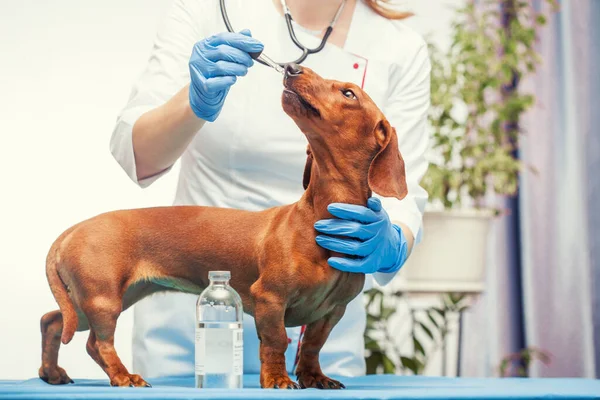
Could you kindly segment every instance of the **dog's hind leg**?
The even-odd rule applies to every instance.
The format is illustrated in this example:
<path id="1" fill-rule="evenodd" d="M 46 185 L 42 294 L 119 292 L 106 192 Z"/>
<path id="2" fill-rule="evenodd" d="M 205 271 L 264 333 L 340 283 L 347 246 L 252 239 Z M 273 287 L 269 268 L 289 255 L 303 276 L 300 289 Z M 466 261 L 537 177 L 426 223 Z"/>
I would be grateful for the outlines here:
<path id="1" fill-rule="evenodd" d="M 61 337 L 63 326 L 63 320 L 62 315 L 59 310 L 55 310 L 46 314 L 41 318 L 40 325 L 42 337 L 42 364 L 39 370 L 39 377 L 46 382 L 50 384 L 62 384 L 73 383 L 73 381 L 62 368 L 58 366 L 58 354 L 61 342 Z"/>
<path id="2" fill-rule="evenodd" d="M 95 333 L 93 329 L 90 329 L 90 333 L 86 345 L 86 349 L 91 358 L 100 366 L 102 362 L 99 355 L 97 346 L 96 337 Z"/>
<path id="3" fill-rule="evenodd" d="M 149 387 L 151 386 L 138 375 L 130 374 L 119 358 L 114 347 L 114 335 L 116 327 L 116 323 L 122 309 L 121 299 L 117 297 L 113 298 L 102 297 L 98 297 L 87 301 L 81 308 L 88 318 L 91 331 L 87 346 L 88 353 L 93 358 L 109 377 L 111 386 L 125 386 Z"/>
<path id="4" fill-rule="evenodd" d="M 39 377 L 46 382 L 50 384 L 60 384 L 73 383 L 73 381 L 67 374 L 64 369 L 58 366 L 58 355 L 61 343 L 61 337 L 63 329 L 63 319 L 61 311 L 57 310 L 48 313 L 42 316 L 40 323 L 42 338 L 42 364 L 39 370 Z M 88 322 L 84 315 L 78 317 L 78 324 L 77 331 L 84 331 L 88 329 Z"/>
<path id="5" fill-rule="evenodd" d="M 337 389 L 344 388 L 343 384 L 335 380 L 329 378 L 322 373 L 319 361 L 319 354 L 329 335 L 334 326 L 338 323 L 345 311 L 346 306 L 337 306 L 335 309 L 323 318 L 315 322 L 308 325 L 300 348 L 300 355 L 297 367 L 295 372 L 299 383 L 302 388 Z"/>

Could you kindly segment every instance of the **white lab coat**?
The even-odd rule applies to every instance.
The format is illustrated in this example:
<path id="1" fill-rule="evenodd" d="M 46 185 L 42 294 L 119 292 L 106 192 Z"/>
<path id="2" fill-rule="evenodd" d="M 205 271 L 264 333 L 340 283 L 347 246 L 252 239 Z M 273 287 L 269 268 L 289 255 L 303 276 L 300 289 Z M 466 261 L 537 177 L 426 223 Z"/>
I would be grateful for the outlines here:
<path id="1" fill-rule="evenodd" d="M 245 77 L 240 78 L 232 87 L 219 117 L 214 123 L 206 123 L 184 152 L 174 204 L 192 204 L 258 210 L 297 201 L 303 192 L 301 180 L 305 161 L 306 138 L 281 108 L 282 76 L 257 62 Z M 406 164 L 408 195 L 403 201 L 386 198 L 381 200 L 392 220 L 406 223 L 419 242 L 421 236 L 421 219 L 428 195 L 418 184 L 428 165 L 423 155 L 427 149 L 426 116 L 429 104 L 429 78 L 430 66 L 426 44 L 418 34 L 401 23 L 393 23 L 377 15 L 359 0 L 344 49 L 329 44 L 318 54 L 309 56 L 303 64 L 327 78 L 353 82 L 363 87 L 383 111 L 397 131 L 400 149 Z M 201 38 L 226 30 L 221 18 L 217 0 L 175 0 L 160 28 L 146 68 L 134 87 L 131 97 L 119 116 L 111 141 L 111 152 L 131 179 L 145 188 L 165 173 L 137 182 L 132 143 L 132 126 L 143 113 L 164 103 L 189 81 L 188 60 L 194 43 Z M 194 370 L 194 325 L 196 296 L 172 293 L 155 295 L 140 302 L 134 308 L 133 369 L 144 376 L 192 375 Z M 300 52 L 290 41 L 284 19 L 279 15 L 270 0 L 227 0 L 229 19 L 237 31 L 247 28 L 265 45 L 265 53 L 274 60 L 285 62 L 296 58 Z M 350 303 L 344 316 L 332 332 L 321 353 L 321 363 L 325 373 L 352 376 L 365 374 L 363 333 L 365 326 L 365 310 L 360 296 Z M 258 342 L 253 319 L 245 315 L 244 328 L 244 372 L 259 373 Z M 291 342 L 286 355 L 288 372 L 293 370 L 301 328 L 286 329 Z M 297 35 L 302 42 L 312 47 L 320 41 L 298 27 Z M 381 284 L 386 284 L 395 275 L 376 273 L 374 277 Z M 373 276 L 368 276 L 366 286 L 371 285 Z"/>

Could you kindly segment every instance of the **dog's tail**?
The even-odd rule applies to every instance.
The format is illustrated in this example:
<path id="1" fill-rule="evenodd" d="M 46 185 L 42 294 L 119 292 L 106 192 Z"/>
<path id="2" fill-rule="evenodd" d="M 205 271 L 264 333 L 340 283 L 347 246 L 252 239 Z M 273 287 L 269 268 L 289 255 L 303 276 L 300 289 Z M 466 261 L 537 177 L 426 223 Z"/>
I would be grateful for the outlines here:
<path id="1" fill-rule="evenodd" d="M 48 254 L 46 262 L 46 275 L 53 295 L 59 306 L 63 321 L 63 327 L 61 339 L 62 343 L 66 344 L 70 342 L 74 335 L 78 325 L 78 317 L 73 303 L 65 284 L 59 275 L 57 268 L 59 262 L 58 257 L 58 252 L 61 244 L 66 236 L 70 234 L 74 227 L 72 227 L 61 235 L 53 244 Z"/>

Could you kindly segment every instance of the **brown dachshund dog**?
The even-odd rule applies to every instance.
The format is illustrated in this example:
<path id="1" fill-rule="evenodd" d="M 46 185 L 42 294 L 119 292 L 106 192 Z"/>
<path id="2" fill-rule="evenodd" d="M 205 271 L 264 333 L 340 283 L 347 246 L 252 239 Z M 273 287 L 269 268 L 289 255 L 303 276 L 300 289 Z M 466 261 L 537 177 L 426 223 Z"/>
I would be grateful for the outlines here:
<path id="1" fill-rule="evenodd" d="M 46 314 L 41 319 L 42 345 L 42 361 L 39 377 L 50 384 L 63 384 L 73 382 L 57 362 L 60 343 L 68 344 L 76 331 L 90 330 L 87 351 L 108 376 L 112 386 L 151 386 L 138 375 L 130 374 L 120 360 L 114 347 L 114 332 L 119 315 L 142 298 L 158 292 L 177 291 L 198 294 L 207 286 L 209 270 L 231 270 L 231 284 L 242 297 L 244 311 L 254 317 L 260 341 L 260 383 L 263 388 L 296 388 L 300 387 L 341 388 L 342 384 L 325 376 L 320 369 L 319 353 L 332 329 L 344 314 L 347 304 L 362 292 L 365 275 L 344 272 L 331 268 L 327 262 L 332 253 L 316 244 L 313 224 L 320 219 L 333 218 L 326 209 L 330 203 L 341 202 L 365 205 L 372 192 L 388 197 L 404 198 L 407 192 L 403 160 L 398 149 L 396 133 L 373 101 L 356 85 L 322 78 L 308 68 L 290 65 L 286 69 L 281 105 L 306 136 L 309 144 L 304 176 L 304 193 L 297 203 L 256 212 L 203 206 L 175 206 L 115 211 L 99 215 L 75 225 L 64 232 L 53 244 L 47 257 L 46 272 L 50 287 L 60 309 Z M 288 345 L 285 327 L 307 325 L 295 374 L 299 385 L 289 378 L 285 368 L 285 352 Z"/>

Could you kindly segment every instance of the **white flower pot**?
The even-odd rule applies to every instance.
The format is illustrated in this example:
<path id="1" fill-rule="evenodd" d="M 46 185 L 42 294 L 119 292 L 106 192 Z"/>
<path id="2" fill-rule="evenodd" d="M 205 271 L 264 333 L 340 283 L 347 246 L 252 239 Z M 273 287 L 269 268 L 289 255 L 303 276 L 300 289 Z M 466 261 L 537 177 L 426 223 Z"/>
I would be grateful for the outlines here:
<path id="1" fill-rule="evenodd" d="M 483 210 L 470 209 L 464 210 L 425 211 L 423 219 L 424 233 L 422 242 L 418 244 L 398 275 L 400 289 L 406 292 L 450 292 L 479 293 L 484 290 L 485 282 L 486 257 L 489 231 L 495 213 L 491 210 Z"/>

